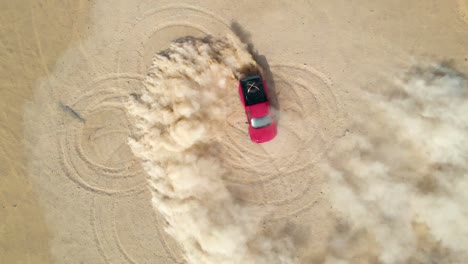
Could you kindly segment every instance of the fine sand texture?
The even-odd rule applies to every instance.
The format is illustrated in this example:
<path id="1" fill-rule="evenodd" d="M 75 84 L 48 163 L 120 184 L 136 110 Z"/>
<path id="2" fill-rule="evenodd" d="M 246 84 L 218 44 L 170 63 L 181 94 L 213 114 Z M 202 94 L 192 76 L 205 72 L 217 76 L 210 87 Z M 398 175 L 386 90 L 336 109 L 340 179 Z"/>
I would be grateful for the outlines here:
<path id="1" fill-rule="evenodd" d="M 85 23 L 88 18 L 89 6 L 88 1 L 71 1 L 65 2 L 60 0 L 44 1 L 0 1 L 0 136 L 0 263 L 51 263 L 49 250 L 51 234 L 45 219 L 43 208 L 38 200 L 38 190 L 28 174 L 28 165 L 27 156 L 31 145 L 24 141 L 24 104 L 32 99 L 38 80 L 50 75 L 58 59 L 67 48 L 70 43 L 84 35 L 87 30 Z"/>
<path id="2" fill-rule="evenodd" d="M 10 263 L 467 263 L 468 215 L 466 189 L 468 185 L 468 97 L 467 93 L 468 53 L 468 1 L 326 1 L 162 1 L 138 0 L 92 1 L 0 1 L 0 81 L 0 259 Z M 278 137 L 273 141 L 259 146 L 249 141 L 245 116 L 236 90 L 239 71 L 253 65 L 260 67 L 272 94 L 273 113 L 278 121 Z"/>

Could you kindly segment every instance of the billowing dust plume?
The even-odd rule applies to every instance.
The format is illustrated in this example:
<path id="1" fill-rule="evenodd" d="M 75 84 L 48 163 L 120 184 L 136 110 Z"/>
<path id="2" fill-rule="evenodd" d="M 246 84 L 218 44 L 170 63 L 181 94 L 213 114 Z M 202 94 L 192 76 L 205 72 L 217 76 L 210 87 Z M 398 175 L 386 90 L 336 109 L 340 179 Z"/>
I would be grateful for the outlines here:
<path id="1" fill-rule="evenodd" d="M 222 40 L 185 38 L 177 41 L 166 51 L 154 57 L 152 66 L 142 88 L 141 93 L 135 94 L 127 105 L 129 113 L 134 119 L 136 132 L 129 140 L 132 152 L 143 161 L 144 167 L 150 177 L 154 208 L 161 212 L 168 224 L 166 231 L 181 245 L 188 263 L 295 263 L 296 259 L 292 244 L 288 238 L 277 238 L 261 232 L 260 223 L 265 213 L 265 209 L 249 207 L 235 200 L 224 184 L 222 178 L 232 172 L 221 163 L 218 145 L 226 117 L 226 104 L 224 98 L 227 89 L 237 89 L 236 76 L 241 76 L 244 71 L 255 70 L 256 64 L 243 45 L 234 36 Z"/>
<path id="2" fill-rule="evenodd" d="M 329 163 L 322 168 L 331 180 L 332 204 L 339 214 L 335 234 L 330 241 L 328 263 L 374 263 L 468 263 L 468 85 L 462 75 L 443 65 L 425 65 L 413 69 L 392 88 L 384 91 L 380 95 L 370 94 L 367 111 L 354 115 L 356 125 L 338 143 L 329 155 Z"/>

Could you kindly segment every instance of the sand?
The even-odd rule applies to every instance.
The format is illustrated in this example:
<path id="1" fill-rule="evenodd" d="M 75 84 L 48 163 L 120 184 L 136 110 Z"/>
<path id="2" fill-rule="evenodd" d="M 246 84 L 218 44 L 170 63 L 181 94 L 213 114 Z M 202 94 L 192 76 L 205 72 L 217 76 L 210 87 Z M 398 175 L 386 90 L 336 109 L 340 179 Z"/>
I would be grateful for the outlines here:
<path id="1" fill-rule="evenodd" d="M 89 8 L 87 1 L 73 1 L 73 3 L 63 3 L 63 1 L 0 1 L 0 15 L 1 19 L 0 34 L 0 92 L 0 217 L 0 258 L 2 263 L 50 263 L 49 241 L 51 235 L 44 217 L 43 208 L 38 200 L 36 187 L 27 173 L 27 156 L 29 145 L 24 143 L 23 124 L 24 104 L 32 99 L 37 80 L 50 74 L 57 60 L 70 43 L 86 32 L 85 22 Z M 66 9 L 69 15 L 63 15 Z M 73 29 L 73 35 L 69 29 Z"/>
<path id="2" fill-rule="evenodd" d="M 165 232 L 166 220 L 152 205 L 147 173 L 126 142 L 135 125 L 124 105 L 132 93 L 138 92 L 155 53 L 168 48 L 172 40 L 188 35 L 198 37 L 209 35 L 220 37 L 234 32 L 250 45 L 258 62 L 264 69 L 268 83 L 277 95 L 280 132 L 274 142 L 257 146 L 248 140 L 242 106 L 229 101 L 229 117 L 223 131 L 223 165 L 232 172 L 222 180 L 232 197 L 246 204 L 270 209 L 261 221 L 260 230 L 281 230 L 279 236 L 292 238 L 299 263 L 338 263 L 344 259 L 353 263 L 392 262 L 388 252 L 381 253 L 385 243 L 372 234 L 360 236 L 346 250 L 340 249 L 340 220 L 351 222 L 354 216 L 336 198 L 337 188 L 351 189 L 321 167 L 327 164 L 339 171 L 349 171 L 348 165 L 335 161 L 351 159 L 354 151 L 336 153 L 346 147 L 349 135 L 366 135 L 355 123 L 355 117 L 382 120 L 370 114 L 365 92 L 381 93 L 395 86 L 395 79 L 422 61 L 440 62 L 447 61 L 460 72 L 468 73 L 468 36 L 468 1 L 360 1 L 349 4 L 339 1 L 248 1 L 244 2 L 119 0 L 115 1 L 76 1 L 66 4 L 61 1 L 1 2 L 1 48 L 0 144 L 2 152 L 0 166 L 0 258 L 8 263 L 184 263 L 181 247 Z M 455 246 L 443 243 L 448 238 L 457 241 L 457 234 L 440 232 L 439 225 L 428 221 L 416 225 L 415 230 L 428 236 L 424 243 L 410 244 L 416 255 L 425 250 L 439 252 L 436 259 L 442 262 L 463 261 L 465 256 L 452 250 Z M 453 222 L 466 220 L 466 213 L 460 209 Z M 378 217 L 369 222 L 369 230 L 379 232 L 374 221 L 380 221 Z M 458 205 L 457 200 L 450 200 L 449 205 Z M 401 245 L 397 238 L 392 245 Z M 366 214 L 373 212 L 364 206 Z M 403 263 L 409 259 L 394 259 Z M 422 214 L 422 219 L 433 219 Z M 423 257 L 415 260 L 425 263 Z"/>

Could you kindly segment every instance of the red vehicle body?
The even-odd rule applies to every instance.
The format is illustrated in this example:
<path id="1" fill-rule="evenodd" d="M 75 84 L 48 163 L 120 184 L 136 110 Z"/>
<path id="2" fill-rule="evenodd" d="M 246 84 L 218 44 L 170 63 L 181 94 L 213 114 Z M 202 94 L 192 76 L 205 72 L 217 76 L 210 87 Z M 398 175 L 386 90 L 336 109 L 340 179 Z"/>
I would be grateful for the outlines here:
<path id="1" fill-rule="evenodd" d="M 270 103 L 268 97 L 268 89 L 265 81 L 258 74 L 241 79 L 239 83 L 239 92 L 242 104 L 244 106 L 249 126 L 249 134 L 252 141 L 256 143 L 263 143 L 272 140 L 277 134 L 277 125 L 270 113 Z"/>

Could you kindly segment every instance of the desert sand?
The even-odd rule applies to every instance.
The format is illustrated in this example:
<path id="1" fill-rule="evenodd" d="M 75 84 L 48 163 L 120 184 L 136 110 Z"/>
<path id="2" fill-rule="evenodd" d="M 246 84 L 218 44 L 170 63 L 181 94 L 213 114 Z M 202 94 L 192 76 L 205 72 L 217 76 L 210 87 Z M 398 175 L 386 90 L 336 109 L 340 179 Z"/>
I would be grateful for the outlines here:
<path id="1" fill-rule="evenodd" d="M 0 111 L 0 259 L 5 263 L 180 263 L 217 260 L 230 264 L 242 259 L 260 263 L 265 260 L 282 263 L 466 263 L 468 240 L 466 196 L 468 157 L 467 83 L 468 61 L 468 0 L 434 1 L 299 1 L 152 1 L 148 0 L 84 1 L 4 1 L 0 2 L 1 83 Z M 210 119 L 189 119 L 190 126 L 174 134 L 187 141 L 168 141 L 143 125 L 129 110 L 128 101 L 143 90 L 157 67 L 164 67 L 176 81 L 184 73 L 184 81 L 157 91 L 168 98 L 178 85 L 191 92 L 203 79 L 199 73 L 210 73 L 210 82 L 225 88 L 223 109 L 227 117 Z M 236 93 L 235 67 L 251 59 L 261 66 L 274 97 L 279 133 L 274 141 L 259 146 L 249 141 L 243 110 Z M 243 42 L 233 54 L 248 54 L 218 63 L 219 77 L 209 66 L 182 69 L 178 63 L 164 64 L 154 58 L 155 54 L 171 47 L 171 42 L 184 36 L 203 37 L 208 35 L 220 39 L 228 35 L 236 36 Z M 193 166 L 183 170 L 161 165 L 168 162 L 164 152 L 151 153 L 154 147 L 172 149 L 179 160 L 201 159 L 207 153 L 188 150 L 198 126 L 216 129 L 213 137 L 201 137 L 203 145 L 209 143 L 208 159 L 217 158 L 207 184 L 214 188 L 194 189 L 203 173 L 196 174 Z M 155 172 L 147 163 L 157 164 L 165 174 L 172 170 L 194 184 L 181 185 L 164 194 L 175 200 L 158 197 L 162 182 L 169 178 Z M 142 131 L 155 139 L 132 145 L 132 138 Z M 194 195 L 195 203 L 179 203 L 187 192 Z M 191 60 L 185 66 L 202 57 L 188 55 Z M 184 99 L 193 108 L 197 101 Z M 201 191 L 213 194 L 208 200 Z"/>

